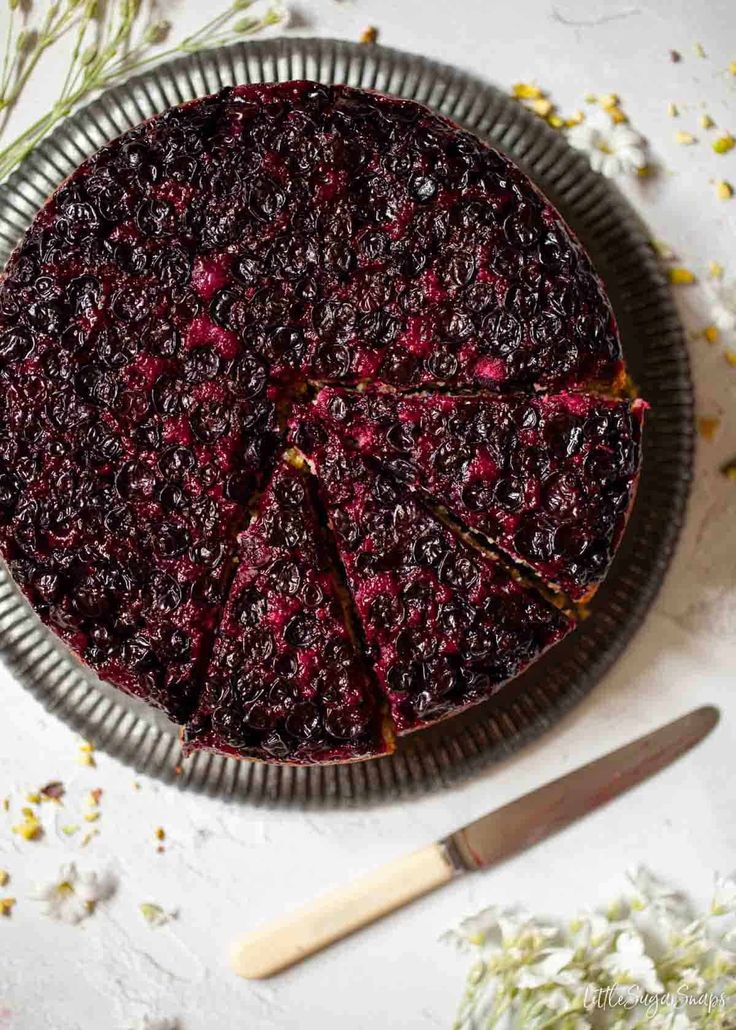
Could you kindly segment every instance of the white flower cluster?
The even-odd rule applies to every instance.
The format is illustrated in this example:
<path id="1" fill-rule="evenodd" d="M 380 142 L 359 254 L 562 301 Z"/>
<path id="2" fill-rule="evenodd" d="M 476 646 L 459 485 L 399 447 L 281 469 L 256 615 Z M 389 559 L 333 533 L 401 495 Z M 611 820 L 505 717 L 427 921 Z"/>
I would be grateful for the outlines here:
<path id="1" fill-rule="evenodd" d="M 605 1028 L 620 1030 L 691 1030 L 697 1028 L 720 1030 L 736 1026 L 736 880 L 717 878 L 709 911 L 695 917 L 686 900 L 641 868 L 629 875 L 632 890 L 605 913 L 585 912 L 565 926 L 548 925 L 523 912 L 492 907 L 467 920 L 444 937 L 474 955 L 454 1030 L 523 1030 Z"/>

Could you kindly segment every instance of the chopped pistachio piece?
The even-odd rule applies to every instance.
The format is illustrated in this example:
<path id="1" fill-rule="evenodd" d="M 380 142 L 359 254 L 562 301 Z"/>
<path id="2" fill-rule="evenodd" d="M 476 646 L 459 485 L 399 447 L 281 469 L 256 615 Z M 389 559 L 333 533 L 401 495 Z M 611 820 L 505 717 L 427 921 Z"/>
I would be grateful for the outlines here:
<path id="1" fill-rule="evenodd" d="M 140 911 L 144 919 L 152 926 L 161 926 L 166 924 L 172 918 L 171 914 L 165 912 L 163 908 L 155 903 L 145 902 L 140 904 Z"/>
<path id="2" fill-rule="evenodd" d="M 512 85 L 512 94 L 516 99 L 533 100 L 542 99 L 544 94 L 541 88 L 532 83 L 519 82 Z"/>
<path id="3" fill-rule="evenodd" d="M 36 840 L 42 836 L 43 832 L 43 828 L 40 821 L 30 808 L 23 808 L 21 812 L 23 820 L 12 827 L 12 831 L 24 839 L 28 841 Z"/>
<path id="4" fill-rule="evenodd" d="M 725 133 L 713 141 L 712 148 L 717 154 L 725 154 L 731 151 L 736 145 L 736 141 L 731 133 Z"/>

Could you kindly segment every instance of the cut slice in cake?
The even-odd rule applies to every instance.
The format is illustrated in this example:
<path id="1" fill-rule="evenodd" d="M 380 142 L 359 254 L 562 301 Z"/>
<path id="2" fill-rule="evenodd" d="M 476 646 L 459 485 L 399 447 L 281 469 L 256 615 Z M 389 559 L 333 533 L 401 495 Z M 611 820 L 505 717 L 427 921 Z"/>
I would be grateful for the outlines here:
<path id="1" fill-rule="evenodd" d="M 260 502 L 256 518 L 240 538 L 238 569 L 231 588 L 199 707 L 185 730 L 185 750 L 212 749 L 229 755 L 296 764 L 358 760 L 386 753 L 391 747 L 381 704 L 354 645 L 337 578 L 321 531 L 308 472 L 280 463 Z"/>
<path id="2" fill-rule="evenodd" d="M 198 675 L 209 654 L 222 603 L 222 589 L 235 539 L 247 516 L 247 505 L 273 457 L 279 438 L 275 406 L 264 381 L 254 398 L 232 380 L 206 375 L 205 351 L 199 348 L 188 379 L 179 381 L 164 371 L 171 362 L 145 349 L 156 345 L 147 340 L 120 380 L 90 363 L 80 372 L 51 376 L 40 358 L 27 360 L 25 399 L 12 387 L 0 393 L 0 423 L 12 426 L 13 436 L 0 438 L 0 477 L 5 485 L 0 510 L 0 547 L 16 580 L 40 616 L 100 677 L 160 708 L 176 721 L 187 718 L 198 690 Z M 54 361 L 64 369 L 69 356 L 59 344 Z"/>
<path id="3" fill-rule="evenodd" d="M 616 551 L 635 494 L 641 459 L 641 429 L 645 403 L 566 393 L 535 397 L 452 396 L 437 394 L 400 395 L 372 390 L 358 392 L 328 388 L 321 390 L 304 420 L 306 433 L 312 420 L 366 454 L 381 460 L 396 478 L 421 488 L 465 526 L 487 537 L 555 588 L 564 590 L 574 601 L 588 597 L 603 579 Z"/>
<path id="4" fill-rule="evenodd" d="M 569 631 L 574 623 L 501 564 L 466 545 L 420 502 L 418 496 L 359 454 L 346 451 L 335 437 L 312 446 L 308 454 L 319 479 L 320 489 L 378 680 L 386 694 L 399 733 L 429 724 L 489 697 Z"/>

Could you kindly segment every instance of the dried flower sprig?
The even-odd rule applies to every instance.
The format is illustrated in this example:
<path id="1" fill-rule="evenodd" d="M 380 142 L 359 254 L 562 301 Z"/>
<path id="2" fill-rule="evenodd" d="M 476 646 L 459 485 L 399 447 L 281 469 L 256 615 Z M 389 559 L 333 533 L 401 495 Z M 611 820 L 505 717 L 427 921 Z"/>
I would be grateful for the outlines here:
<path id="1" fill-rule="evenodd" d="M 696 916 L 684 899 L 641 868 L 629 877 L 632 890 L 603 913 L 585 913 L 564 926 L 547 925 L 525 913 L 493 907 L 482 912 L 445 937 L 474 956 L 454 1030 L 548 1030 L 580 1030 L 591 1027 L 625 1030 L 684 1030 L 690 1028 L 721 1030 L 736 1024 L 736 880 L 717 878 L 711 904 L 706 912 Z"/>
<path id="2" fill-rule="evenodd" d="M 171 45 L 166 45 L 170 32 L 170 24 L 161 17 L 157 0 L 52 0 L 32 25 L 26 15 L 27 5 L 18 0 L 7 0 L 10 10 L 9 24 L 2 54 L 0 76 L 0 135 L 6 127 L 8 119 L 44 54 L 65 36 L 73 35 L 74 40 L 71 58 L 59 96 L 49 111 L 35 121 L 10 143 L 0 149 L 0 180 L 4 180 L 45 135 L 81 101 L 165 58 L 227 44 L 271 26 L 286 23 L 287 14 L 281 0 L 236 0 L 192 34 Z"/>

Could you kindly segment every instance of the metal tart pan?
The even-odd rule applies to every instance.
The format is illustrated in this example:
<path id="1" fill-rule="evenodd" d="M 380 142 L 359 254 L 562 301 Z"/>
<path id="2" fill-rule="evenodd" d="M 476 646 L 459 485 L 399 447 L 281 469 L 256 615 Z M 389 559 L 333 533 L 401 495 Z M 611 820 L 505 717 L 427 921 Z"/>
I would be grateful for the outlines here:
<path id="1" fill-rule="evenodd" d="M 487 703 L 403 740 L 393 756 L 348 765 L 304 768 L 250 763 L 200 752 L 182 763 L 177 730 L 163 715 L 115 690 L 92 675 L 38 619 L 0 561 L 0 658 L 43 705 L 98 747 L 140 771 L 176 786 L 242 802 L 292 806 L 368 803 L 446 787 L 486 767 L 546 731 L 599 681 L 629 642 L 656 596 L 675 548 L 688 497 L 693 451 L 693 394 L 684 335 L 664 275 L 651 248 L 646 228 L 614 185 L 603 179 L 555 132 L 497 88 L 450 67 L 391 49 L 323 39 L 282 38 L 241 44 L 175 59 L 113 88 L 70 117 L 45 139 L 0 189 L 0 263 L 4 263 L 46 198 L 77 165 L 109 140 L 157 112 L 231 84 L 304 78 L 373 89 L 422 102 L 477 134 L 516 160 L 554 203 L 583 242 L 605 282 L 618 320 L 629 370 L 651 407 L 645 432 L 643 469 L 637 500 L 619 553 L 586 621 L 570 637 Z"/>

